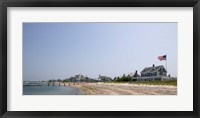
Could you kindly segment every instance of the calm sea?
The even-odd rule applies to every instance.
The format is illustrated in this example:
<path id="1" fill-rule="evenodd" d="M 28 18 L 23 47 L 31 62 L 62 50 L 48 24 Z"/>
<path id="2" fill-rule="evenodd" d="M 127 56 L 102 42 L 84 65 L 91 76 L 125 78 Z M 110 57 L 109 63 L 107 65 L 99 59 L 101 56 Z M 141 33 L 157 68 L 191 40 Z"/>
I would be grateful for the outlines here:
<path id="1" fill-rule="evenodd" d="M 68 86 L 60 86 L 57 84 L 54 86 L 50 85 L 49 87 L 47 82 L 42 82 L 42 84 L 41 82 L 42 86 L 23 86 L 23 95 L 81 95 L 81 92 L 79 88 L 76 88 Z"/>

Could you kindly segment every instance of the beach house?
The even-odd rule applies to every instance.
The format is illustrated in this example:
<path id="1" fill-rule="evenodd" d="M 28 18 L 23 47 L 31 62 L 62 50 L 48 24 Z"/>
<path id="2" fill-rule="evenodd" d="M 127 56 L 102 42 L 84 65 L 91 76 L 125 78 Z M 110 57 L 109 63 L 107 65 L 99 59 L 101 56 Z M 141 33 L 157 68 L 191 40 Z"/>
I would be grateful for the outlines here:
<path id="1" fill-rule="evenodd" d="M 167 72 L 163 65 L 155 66 L 154 63 L 152 67 L 148 67 L 144 68 L 141 72 L 141 77 L 145 77 L 158 76 L 168 76 L 166 75 L 167 73 Z"/>
<path id="2" fill-rule="evenodd" d="M 153 63 L 153 66 L 149 67 L 145 67 L 141 72 L 141 77 L 136 77 L 137 81 L 149 81 L 162 80 L 160 81 L 167 80 L 175 80 L 176 78 L 171 77 L 167 76 L 167 71 L 163 65 L 155 66 Z"/>

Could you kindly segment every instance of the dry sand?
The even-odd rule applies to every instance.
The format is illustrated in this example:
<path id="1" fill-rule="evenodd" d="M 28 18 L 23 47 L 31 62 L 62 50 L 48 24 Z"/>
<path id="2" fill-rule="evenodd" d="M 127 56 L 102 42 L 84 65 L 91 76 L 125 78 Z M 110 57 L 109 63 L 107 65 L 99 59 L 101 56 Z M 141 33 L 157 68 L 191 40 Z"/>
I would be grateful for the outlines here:
<path id="1" fill-rule="evenodd" d="M 86 95 L 177 95 L 177 87 L 173 86 L 155 85 L 140 85 L 136 84 L 122 83 L 78 83 L 80 84 L 76 83 L 76 84 L 71 83 L 70 86 L 80 88 L 83 94 Z"/>

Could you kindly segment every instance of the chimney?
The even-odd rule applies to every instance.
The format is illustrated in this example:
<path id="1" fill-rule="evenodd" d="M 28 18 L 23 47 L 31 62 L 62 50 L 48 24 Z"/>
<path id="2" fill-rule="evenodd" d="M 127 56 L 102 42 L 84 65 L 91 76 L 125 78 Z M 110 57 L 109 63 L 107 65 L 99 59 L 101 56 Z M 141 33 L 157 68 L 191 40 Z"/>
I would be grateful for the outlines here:
<path id="1" fill-rule="evenodd" d="M 153 68 L 155 66 L 153 63 Z"/>
<path id="2" fill-rule="evenodd" d="M 138 76 L 137 71 L 138 70 L 136 70 L 133 76 L 136 77 Z"/>

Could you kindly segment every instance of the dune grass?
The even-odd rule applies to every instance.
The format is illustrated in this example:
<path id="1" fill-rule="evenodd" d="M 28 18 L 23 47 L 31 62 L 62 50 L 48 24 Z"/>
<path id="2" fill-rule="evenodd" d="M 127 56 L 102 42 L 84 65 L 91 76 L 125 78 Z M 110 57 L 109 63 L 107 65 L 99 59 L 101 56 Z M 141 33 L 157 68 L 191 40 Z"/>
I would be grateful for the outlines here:
<path id="1" fill-rule="evenodd" d="M 140 84 L 153 85 L 168 85 L 177 86 L 177 80 L 170 80 L 166 81 L 153 81 L 139 82 L 133 82 L 136 84 Z"/>

